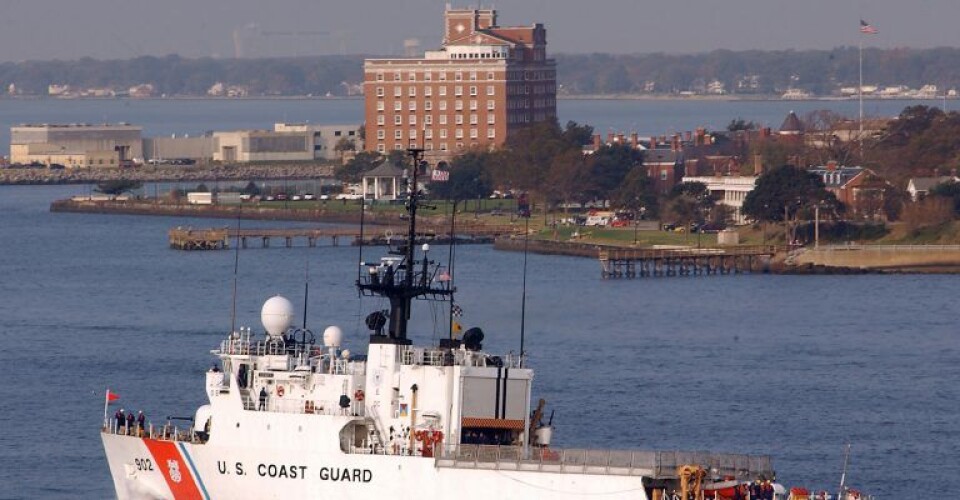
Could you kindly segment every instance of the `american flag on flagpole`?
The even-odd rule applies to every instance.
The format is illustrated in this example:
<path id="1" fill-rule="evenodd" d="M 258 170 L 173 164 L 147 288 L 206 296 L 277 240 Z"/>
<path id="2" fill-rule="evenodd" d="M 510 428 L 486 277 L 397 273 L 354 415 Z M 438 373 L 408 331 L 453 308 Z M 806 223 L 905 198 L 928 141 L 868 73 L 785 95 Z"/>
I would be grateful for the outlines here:
<path id="1" fill-rule="evenodd" d="M 860 33 L 865 34 L 878 34 L 878 29 L 865 21 L 861 19 L 860 22 Z"/>

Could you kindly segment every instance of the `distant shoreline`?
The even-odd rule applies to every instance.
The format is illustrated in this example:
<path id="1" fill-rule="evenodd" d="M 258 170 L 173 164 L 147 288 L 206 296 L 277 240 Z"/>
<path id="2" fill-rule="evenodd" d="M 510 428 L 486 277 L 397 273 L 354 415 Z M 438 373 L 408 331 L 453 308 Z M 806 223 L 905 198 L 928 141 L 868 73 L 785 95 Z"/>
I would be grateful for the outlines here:
<path id="1" fill-rule="evenodd" d="M 731 95 L 685 95 L 663 94 L 578 94 L 574 95 L 558 95 L 557 100 L 570 101 L 595 100 L 600 101 L 693 101 L 726 102 L 738 101 L 749 102 L 805 102 L 828 101 L 849 101 L 856 100 L 857 96 L 812 96 L 800 99 L 785 99 L 775 95 Z M 365 96 L 312 96 L 308 95 L 276 96 L 220 97 L 214 96 L 165 96 L 143 97 L 116 96 L 112 97 L 85 96 L 65 97 L 34 95 L 0 95 L 0 100 L 25 101 L 199 101 L 362 101 Z M 951 101 L 958 100 L 960 96 L 913 97 L 907 96 L 882 97 L 877 96 L 864 96 L 864 101 L 941 101 L 945 99 Z"/>

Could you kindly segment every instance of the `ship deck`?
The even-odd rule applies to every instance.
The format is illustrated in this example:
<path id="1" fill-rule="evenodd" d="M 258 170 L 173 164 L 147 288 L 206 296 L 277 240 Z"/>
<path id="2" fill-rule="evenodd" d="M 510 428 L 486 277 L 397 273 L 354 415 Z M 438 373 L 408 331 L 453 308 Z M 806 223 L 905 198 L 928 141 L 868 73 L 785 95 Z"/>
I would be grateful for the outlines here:
<path id="1" fill-rule="evenodd" d="M 658 479 L 677 479 L 679 466 L 697 464 L 717 476 L 732 476 L 738 478 L 775 477 L 770 456 L 730 454 L 703 452 L 564 449 L 532 449 L 526 454 L 521 446 L 455 445 L 445 445 L 437 460 L 437 467 L 553 472 L 567 473 L 642 476 Z"/>

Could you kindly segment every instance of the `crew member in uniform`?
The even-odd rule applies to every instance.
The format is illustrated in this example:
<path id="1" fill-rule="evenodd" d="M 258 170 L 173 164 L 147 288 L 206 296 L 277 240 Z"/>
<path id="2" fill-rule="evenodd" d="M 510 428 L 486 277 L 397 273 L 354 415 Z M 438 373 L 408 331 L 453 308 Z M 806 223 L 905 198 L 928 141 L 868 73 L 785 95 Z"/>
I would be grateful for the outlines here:
<path id="1" fill-rule="evenodd" d="M 120 434 L 122 430 L 125 423 L 125 418 L 124 409 L 120 408 L 115 414 L 116 424 L 117 422 L 117 427 L 116 432 Z"/>
<path id="2" fill-rule="evenodd" d="M 137 433 L 142 436 L 145 428 L 145 416 L 142 411 L 138 411 L 137 420 Z"/>
<path id="3" fill-rule="evenodd" d="M 266 387 L 262 387 L 260 392 L 259 395 L 259 410 L 262 411 L 265 409 L 266 402 L 267 398 L 267 392 L 265 388 Z"/>
<path id="4" fill-rule="evenodd" d="M 126 430 L 128 434 L 132 434 L 134 432 L 135 418 L 132 411 L 126 414 L 127 429 Z"/>

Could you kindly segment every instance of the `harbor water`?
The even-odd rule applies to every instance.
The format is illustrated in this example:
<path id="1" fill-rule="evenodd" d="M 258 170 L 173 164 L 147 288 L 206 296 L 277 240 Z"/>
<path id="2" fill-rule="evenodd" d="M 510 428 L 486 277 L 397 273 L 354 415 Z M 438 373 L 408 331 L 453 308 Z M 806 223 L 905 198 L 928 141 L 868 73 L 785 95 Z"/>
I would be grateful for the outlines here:
<path id="1" fill-rule="evenodd" d="M 143 137 L 199 135 L 212 131 L 247 129 L 272 129 L 275 122 L 335 124 L 360 124 L 363 120 L 363 101 L 359 99 L 12 99 L 0 99 L 0 155 L 9 155 L 10 127 L 21 124 L 106 123 L 124 122 L 143 127 Z M 703 126 L 710 130 L 724 130 L 731 120 L 740 118 L 764 127 L 779 128 L 788 113 L 795 110 L 799 117 L 816 110 L 829 110 L 854 118 L 859 113 L 857 100 L 821 100 L 799 101 L 773 100 L 743 101 L 736 100 L 666 99 L 640 100 L 586 99 L 562 100 L 558 100 L 558 115 L 561 125 L 570 120 L 593 126 L 598 134 L 637 132 L 642 135 L 659 135 L 690 131 Z M 864 114 L 869 117 L 895 117 L 907 106 L 922 104 L 934 107 L 960 107 L 956 100 L 869 100 L 864 103 Z"/>
<path id="2" fill-rule="evenodd" d="M 529 259 L 525 346 L 536 374 L 534 397 L 546 399 L 548 412 L 555 410 L 555 447 L 705 450 L 772 455 L 781 483 L 837 491 L 845 442 L 853 443 L 847 483 L 887 499 L 950 498 L 960 489 L 960 479 L 950 467 L 960 462 L 960 345 L 956 317 L 960 277 L 947 275 L 787 276 L 762 275 L 602 280 L 597 260 L 533 255 Z M 111 409 L 143 410 L 154 423 L 190 414 L 204 402 L 204 374 L 214 359 L 209 354 L 232 326 L 233 251 L 183 252 L 168 249 L 166 232 L 172 226 L 219 227 L 225 222 L 190 219 L 49 213 L 50 201 L 87 191 L 85 186 L 5 187 L 0 189 L 0 360 L 5 376 L 0 388 L 0 498 L 109 498 L 114 493 L 98 435 L 106 387 L 121 395 Z M 310 281 L 307 324 L 315 333 L 334 323 L 344 329 L 347 348 L 363 353 L 368 335 L 361 318 L 384 304 L 356 296 L 358 250 L 351 246 L 255 249 L 240 251 L 236 321 L 259 331 L 259 309 L 264 300 L 279 293 L 302 305 L 305 275 Z M 480 326 L 486 332 L 485 350 L 518 352 L 520 343 L 522 255 L 478 245 L 457 248 L 456 279 L 465 327 Z M 412 338 L 426 344 L 444 335 L 446 309 L 417 302 Z M 363 258 L 375 259 L 382 249 L 367 248 Z M 436 246 L 433 255 L 445 261 L 448 249 Z M 243 222 L 250 228 L 267 223 Z"/>

